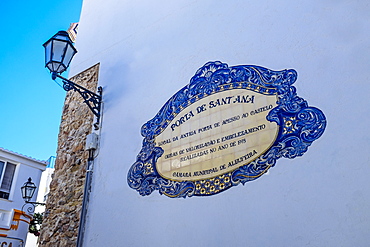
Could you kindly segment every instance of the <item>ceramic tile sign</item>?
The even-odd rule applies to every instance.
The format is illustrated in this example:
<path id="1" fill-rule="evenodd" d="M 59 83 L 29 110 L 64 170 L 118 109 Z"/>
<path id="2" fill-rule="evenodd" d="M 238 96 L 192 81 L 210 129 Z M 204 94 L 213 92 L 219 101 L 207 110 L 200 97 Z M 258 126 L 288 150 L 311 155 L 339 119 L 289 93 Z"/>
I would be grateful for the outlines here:
<path id="1" fill-rule="evenodd" d="M 128 174 L 128 185 L 143 195 L 149 195 L 155 190 L 170 197 L 185 197 L 214 195 L 239 184 L 254 180 L 260 177 L 273 167 L 279 158 L 293 158 L 303 155 L 314 140 L 318 139 L 324 132 L 326 124 L 325 116 L 318 108 L 308 106 L 307 101 L 297 96 L 295 87 L 291 85 L 297 80 L 297 73 L 293 69 L 278 71 L 252 65 L 229 66 L 220 62 L 209 62 L 199 69 L 188 84 L 170 98 L 159 111 L 155 117 L 142 126 L 141 133 L 144 138 L 142 148 Z"/>
<path id="2" fill-rule="evenodd" d="M 23 246 L 24 243 L 22 239 L 20 239 L 9 237 L 5 237 L 1 236 L 0 239 L 0 247 L 16 247 Z"/>

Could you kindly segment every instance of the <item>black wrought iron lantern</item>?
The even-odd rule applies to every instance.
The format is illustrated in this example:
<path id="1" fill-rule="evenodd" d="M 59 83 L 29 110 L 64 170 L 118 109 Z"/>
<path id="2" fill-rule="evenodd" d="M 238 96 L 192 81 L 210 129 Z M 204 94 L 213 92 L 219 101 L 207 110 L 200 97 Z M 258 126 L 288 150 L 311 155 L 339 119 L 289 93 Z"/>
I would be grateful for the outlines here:
<path id="1" fill-rule="evenodd" d="M 76 91 L 83 97 L 84 101 L 96 117 L 96 122 L 94 126 L 96 130 L 99 129 L 100 119 L 101 114 L 102 92 L 102 87 L 98 87 L 98 94 L 87 89 L 59 75 L 63 72 L 68 68 L 71 61 L 73 57 L 77 52 L 73 45 L 73 43 L 70 38 L 68 32 L 64 31 L 60 31 L 56 34 L 46 42 L 43 45 L 45 49 L 45 65 L 50 71 L 52 75 L 52 79 L 55 80 L 58 78 L 62 79 L 63 83 L 63 89 L 67 91 L 73 90 Z"/>
<path id="2" fill-rule="evenodd" d="M 36 206 L 39 205 L 45 205 L 45 203 L 33 202 L 30 201 L 32 198 L 35 192 L 37 187 L 36 186 L 32 181 L 31 177 L 29 177 L 27 182 L 21 187 L 21 190 L 22 196 L 25 202 L 25 204 L 23 205 L 21 210 L 23 211 L 26 205 L 27 205 L 27 212 L 31 215 L 33 214 Z"/>
<path id="3" fill-rule="evenodd" d="M 56 78 L 56 74 L 59 74 L 65 71 L 68 67 L 73 57 L 77 52 L 77 51 L 73 45 L 73 43 L 70 38 L 68 33 L 65 31 L 60 31 L 56 34 L 46 42 L 42 45 L 45 47 L 45 65 L 50 71 L 53 75 L 54 79 Z"/>
<path id="4" fill-rule="evenodd" d="M 36 186 L 32 181 L 33 180 L 29 177 L 27 182 L 21 187 L 22 196 L 25 201 L 26 202 L 30 202 L 30 201 L 32 198 L 37 187 Z"/>

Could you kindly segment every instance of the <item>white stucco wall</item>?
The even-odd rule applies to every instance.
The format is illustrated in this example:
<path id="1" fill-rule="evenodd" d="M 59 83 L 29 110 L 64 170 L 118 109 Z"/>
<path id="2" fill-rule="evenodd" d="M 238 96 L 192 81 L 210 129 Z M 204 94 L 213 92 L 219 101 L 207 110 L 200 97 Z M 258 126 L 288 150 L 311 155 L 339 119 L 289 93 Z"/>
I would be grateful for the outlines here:
<path id="1" fill-rule="evenodd" d="M 76 74 L 100 62 L 99 84 L 104 87 L 104 111 L 99 154 L 96 160 L 87 223 L 85 246 L 349 246 L 367 246 L 370 242 L 370 198 L 369 161 L 370 135 L 367 129 L 370 85 L 368 69 L 370 64 L 370 7 L 368 1 L 247 1 L 243 0 L 217 1 L 204 0 L 190 1 L 175 1 L 92 0 L 84 2 L 76 45 L 78 53 L 72 63 L 70 75 Z M 316 141 L 302 157 L 291 160 L 281 158 L 268 174 L 244 186 L 240 185 L 214 196 L 171 199 L 156 192 L 144 198 L 127 186 L 126 178 L 128 170 L 135 161 L 142 145 L 141 126 L 153 117 L 170 97 L 187 83 L 197 70 L 207 62 L 217 60 L 232 65 L 249 64 L 259 65 L 275 70 L 294 68 L 299 74 L 295 85 L 299 95 L 324 112 L 328 122 L 324 135 Z"/>

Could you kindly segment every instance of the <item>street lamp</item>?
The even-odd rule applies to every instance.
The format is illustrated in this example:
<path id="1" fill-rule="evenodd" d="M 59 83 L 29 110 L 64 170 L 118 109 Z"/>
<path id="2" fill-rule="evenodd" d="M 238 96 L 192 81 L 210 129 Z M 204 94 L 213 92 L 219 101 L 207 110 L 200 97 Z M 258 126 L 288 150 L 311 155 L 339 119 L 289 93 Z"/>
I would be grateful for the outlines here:
<path id="1" fill-rule="evenodd" d="M 95 93 L 59 75 L 67 69 L 73 57 L 77 52 L 70 38 L 68 33 L 65 31 L 60 31 L 56 34 L 46 42 L 43 45 L 45 49 L 45 65 L 50 71 L 52 75 L 52 79 L 55 80 L 58 78 L 62 79 L 63 85 L 64 90 L 68 91 L 72 90 L 76 91 L 83 97 L 84 101 L 96 117 L 96 122 L 93 127 L 97 130 L 99 127 L 101 113 L 102 93 L 102 87 L 98 87 L 98 94 Z"/>
<path id="2" fill-rule="evenodd" d="M 28 181 L 21 187 L 22 196 L 25 202 L 29 202 L 33 196 L 34 193 L 37 187 L 36 186 L 32 181 L 33 180 L 29 177 Z"/>
<path id="3" fill-rule="evenodd" d="M 72 42 L 69 37 L 68 33 L 65 31 L 60 31 L 56 34 L 46 42 L 42 45 L 45 47 L 45 58 L 46 66 L 50 71 L 53 75 L 53 79 L 56 79 L 56 75 L 65 71 L 68 67 L 73 57 L 77 52 Z"/>
<path id="4" fill-rule="evenodd" d="M 39 205 L 45 205 L 45 203 L 33 202 L 30 201 L 32 198 L 34 194 L 37 187 L 36 186 L 32 181 L 31 177 L 29 177 L 27 182 L 25 182 L 23 186 L 21 188 L 22 198 L 24 199 L 25 203 L 22 207 L 22 211 L 25 206 L 29 204 L 29 208 L 27 209 L 28 213 L 32 214 L 33 213 L 36 206 Z"/>

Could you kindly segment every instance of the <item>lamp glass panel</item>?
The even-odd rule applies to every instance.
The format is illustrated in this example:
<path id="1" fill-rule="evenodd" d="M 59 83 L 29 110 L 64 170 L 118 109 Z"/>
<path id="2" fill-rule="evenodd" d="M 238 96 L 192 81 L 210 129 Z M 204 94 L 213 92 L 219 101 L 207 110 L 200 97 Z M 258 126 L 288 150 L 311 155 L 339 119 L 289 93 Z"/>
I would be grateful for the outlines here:
<path id="1" fill-rule="evenodd" d="M 64 60 L 63 64 L 67 67 L 68 67 L 71 61 L 73 56 L 74 56 L 76 52 L 73 48 L 72 45 L 68 44 L 67 48 L 66 46 L 66 51 Z"/>
<path id="2" fill-rule="evenodd" d="M 54 63 L 50 62 L 46 64 L 46 66 L 50 71 L 54 71 L 53 68 L 53 64 Z"/>
<path id="3" fill-rule="evenodd" d="M 36 188 L 32 187 L 26 187 L 26 197 L 30 199 L 31 199 L 34 193 Z"/>
<path id="4" fill-rule="evenodd" d="M 45 63 L 47 63 L 51 60 L 52 52 L 51 54 L 52 48 L 52 42 L 48 42 L 48 43 L 44 45 L 45 49 Z"/>
<path id="5" fill-rule="evenodd" d="M 49 62 L 46 66 L 51 72 L 55 72 L 60 73 L 65 71 L 66 69 L 66 67 L 62 64 L 58 62 Z"/>
<path id="6" fill-rule="evenodd" d="M 52 61 L 57 62 L 62 62 L 65 54 L 65 48 L 67 44 L 66 42 L 57 40 L 53 40 L 53 48 L 52 53 L 53 51 L 52 57 Z"/>
<path id="7" fill-rule="evenodd" d="M 28 182 L 23 186 L 21 187 L 22 195 L 23 199 L 27 201 L 30 201 L 33 196 L 34 193 L 36 189 L 36 186 L 32 183 Z"/>
<path id="8" fill-rule="evenodd" d="M 22 188 L 21 186 L 22 198 L 27 201 L 29 200 L 29 198 L 27 198 L 26 192 L 26 188 L 24 185 Z"/>
<path id="9" fill-rule="evenodd" d="M 55 67 L 56 67 L 54 62 L 50 62 L 46 65 L 47 67 L 50 71 L 55 72 L 54 66 Z"/>
<path id="10" fill-rule="evenodd" d="M 54 70 L 55 72 L 60 73 L 64 72 L 66 69 L 66 67 L 61 63 L 54 62 L 53 64 Z"/>

